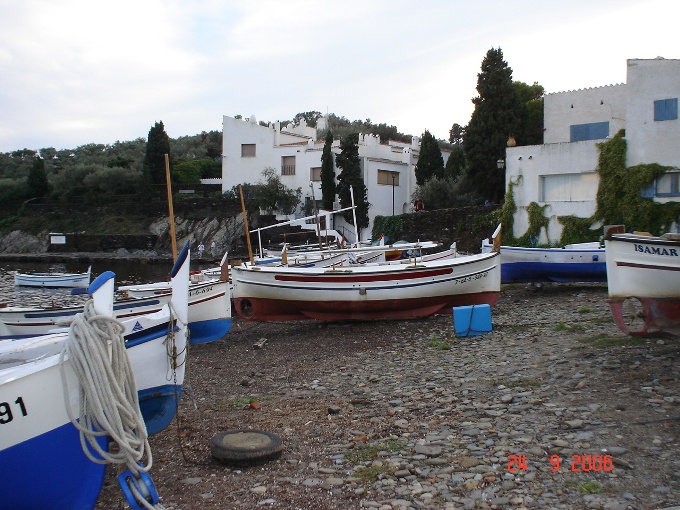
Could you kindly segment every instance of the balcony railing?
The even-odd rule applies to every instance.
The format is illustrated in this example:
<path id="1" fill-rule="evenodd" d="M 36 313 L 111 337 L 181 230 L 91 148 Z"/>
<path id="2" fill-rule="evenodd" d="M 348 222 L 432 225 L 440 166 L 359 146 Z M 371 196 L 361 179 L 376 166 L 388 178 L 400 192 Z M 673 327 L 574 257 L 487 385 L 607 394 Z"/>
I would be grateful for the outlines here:
<path id="1" fill-rule="evenodd" d="M 295 165 L 282 165 L 281 174 L 282 175 L 295 175 Z"/>

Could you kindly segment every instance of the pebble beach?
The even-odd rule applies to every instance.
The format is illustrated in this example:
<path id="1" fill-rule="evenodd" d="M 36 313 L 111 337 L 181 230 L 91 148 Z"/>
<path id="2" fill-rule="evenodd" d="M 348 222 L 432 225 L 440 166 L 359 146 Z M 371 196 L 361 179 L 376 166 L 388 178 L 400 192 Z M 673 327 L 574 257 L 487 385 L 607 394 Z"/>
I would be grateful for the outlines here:
<path id="1" fill-rule="evenodd" d="M 176 421 L 150 440 L 154 458 L 151 472 L 163 505 L 169 509 L 390 509 L 527 508 L 659 509 L 680 506 L 680 346 L 677 337 L 638 339 L 620 333 L 610 315 L 605 284 L 546 284 L 541 289 L 531 286 L 504 286 L 498 304 L 492 308 L 492 332 L 471 336 L 456 336 L 451 313 L 419 320 L 331 323 L 308 321 L 257 323 L 236 319 L 229 334 L 217 342 L 193 346 L 189 353 L 189 380 Z M 282 437 L 283 451 L 279 458 L 252 465 L 227 465 L 211 456 L 210 439 L 219 432 L 236 429 L 264 430 Z M 118 468 L 110 467 L 97 509 L 127 508 L 115 478 Z"/>

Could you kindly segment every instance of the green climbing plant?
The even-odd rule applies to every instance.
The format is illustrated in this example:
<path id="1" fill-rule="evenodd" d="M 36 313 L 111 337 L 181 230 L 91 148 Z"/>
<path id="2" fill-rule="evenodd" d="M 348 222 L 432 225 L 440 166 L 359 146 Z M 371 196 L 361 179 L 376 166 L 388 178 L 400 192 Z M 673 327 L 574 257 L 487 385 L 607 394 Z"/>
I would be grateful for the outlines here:
<path id="1" fill-rule="evenodd" d="M 548 227 L 550 218 L 546 216 L 545 212 L 549 205 L 549 204 L 540 205 L 536 202 L 532 202 L 526 207 L 529 221 L 529 226 L 526 232 L 516 240 L 520 246 L 537 246 L 538 241 L 542 229 L 546 229 L 546 235 L 549 239 L 548 232 Z"/>
<path id="2" fill-rule="evenodd" d="M 381 234 L 384 234 L 391 244 L 392 243 L 402 239 L 403 227 L 403 221 L 402 216 L 375 216 L 372 232 L 372 239 L 375 240 L 379 239 Z"/>
<path id="3" fill-rule="evenodd" d="M 599 183 L 596 199 L 596 212 L 590 217 L 582 218 L 571 215 L 556 217 L 563 227 L 559 245 L 597 241 L 602 237 L 602 225 L 623 224 L 629 230 L 644 230 L 656 235 L 660 235 L 680 220 L 680 202 L 672 202 L 660 203 L 645 195 L 644 191 L 650 188 L 658 178 L 668 171 L 678 169 L 653 163 L 626 167 L 627 142 L 624 138 L 625 133 L 622 129 L 608 141 L 598 144 L 599 154 L 597 171 L 599 176 Z M 513 235 L 514 215 L 517 210 L 513 190 L 521 178 L 519 175 L 518 180 L 509 182 L 505 202 L 500 211 L 500 219 L 503 224 L 503 244 L 509 245 L 530 246 L 532 238 L 537 238 L 543 228 L 548 229 L 550 218 L 545 215 L 547 204 L 542 206 L 534 202 L 528 205 L 529 226 L 525 234 L 515 239 Z"/>

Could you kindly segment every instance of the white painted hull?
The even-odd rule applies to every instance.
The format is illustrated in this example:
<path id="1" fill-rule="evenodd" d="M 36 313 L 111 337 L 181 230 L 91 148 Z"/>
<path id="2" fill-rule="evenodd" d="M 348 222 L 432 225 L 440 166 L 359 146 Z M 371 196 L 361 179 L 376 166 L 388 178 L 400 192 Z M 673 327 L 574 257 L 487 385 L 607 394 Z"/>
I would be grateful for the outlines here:
<path id="1" fill-rule="evenodd" d="M 0 308 L 0 336 L 17 335 L 38 335 L 45 334 L 57 328 L 68 327 L 78 313 L 82 313 L 82 306 L 77 307 L 53 308 L 17 307 L 8 307 Z M 120 320 L 124 320 L 160 311 L 164 304 L 169 303 L 171 294 L 167 294 L 141 300 L 126 300 L 114 302 L 114 317 Z"/>
<path id="2" fill-rule="evenodd" d="M 610 306 L 616 322 L 623 331 L 632 335 L 648 336 L 663 332 L 680 335 L 680 240 L 630 234 L 612 234 L 605 239 Z"/>
<path id="3" fill-rule="evenodd" d="M 91 268 L 85 273 L 16 273 L 14 277 L 16 286 L 48 287 L 85 288 L 89 287 L 91 276 Z"/>
<path id="4" fill-rule="evenodd" d="M 500 271 L 497 254 L 492 253 L 409 264 L 380 264 L 326 269 L 322 268 L 258 267 L 234 268 L 232 274 L 234 285 L 234 299 L 238 314 L 247 319 L 266 320 L 290 320 L 310 318 L 321 320 L 354 320 L 422 317 L 447 311 L 450 307 L 484 303 L 493 305 L 497 301 L 500 290 Z"/>
<path id="5" fill-rule="evenodd" d="M 602 282 L 606 281 L 605 249 L 596 247 L 598 243 L 586 243 L 582 245 L 575 245 L 563 248 L 529 248 L 523 247 L 501 246 L 501 280 L 502 284 L 513 283 L 554 282 Z M 482 242 L 482 252 L 491 252 L 493 247 L 487 242 Z"/>
<path id="6" fill-rule="evenodd" d="M 229 282 L 216 280 L 209 280 L 197 283 L 193 283 L 189 286 L 188 299 L 188 315 L 190 334 L 190 343 L 194 344 L 210 342 L 224 337 L 230 329 L 232 321 L 231 310 L 231 294 Z M 168 295 L 171 291 L 169 281 L 150 284 L 120 287 L 119 290 L 124 291 L 131 297 L 137 299 L 145 299 L 150 297 Z"/>

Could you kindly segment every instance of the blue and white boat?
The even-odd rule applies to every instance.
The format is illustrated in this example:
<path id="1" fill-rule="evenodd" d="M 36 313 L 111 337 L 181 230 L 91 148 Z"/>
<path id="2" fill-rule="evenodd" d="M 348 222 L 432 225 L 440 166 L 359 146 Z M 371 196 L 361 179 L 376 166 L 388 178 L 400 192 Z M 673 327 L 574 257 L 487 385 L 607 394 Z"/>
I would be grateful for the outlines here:
<path id="1" fill-rule="evenodd" d="M 187 277 L 189 343 L 192 345 L 206 343 L 222 339 L 229 331 L 232 324 L 231 297 L 230 284 L 225 270 L 223 275 L 216 279 L 197 280 L 191 277 Z M 156 282 L 156 283 L 122 286 L 118 289 L 134 299 L 142 299 L 157 298 L 168 295 L 172 292 L 170 282 Z"/>
<path id="2" fill-rule="evenodd" d="M 82 288 L 88 288 L 91 277 L 91 265 L 85 273 L 48 272 L 24 273 L 15 273 L 14 278 L 16 286 L 51 287 Z"/>
<path id="3" fill-rule="evenodd" d="M 3 486 L 11 489 L 3 492 L 2 507 L 17 509 L 83 509 L 94 508 L 104 479 L 105 463 L 89 445 L 85 454 L 79 431 L 68 415 L 80 416 L 81 386 L 69 357 L 59 358 L 70 333 L 54 333 L 37 337 L 0 341 L 0 463 L 3 467 Z M 183 381 L 186 361 L 187 286 L 189 271 L 188 244 L 180 255 L 171 275 L 178 286 L 171 302 L 161 311 L 125 324 L 125 345 L 138 391 L 139 404 L 149 432 L 162 430 L 174 416 Z M 111 316 L 113 303 L 113 273 L 107 272 L 99 276 L 89 288 L 97 313 Z M 99 448 L 106 452 L 108 439 L 104 433 L 96 439 Z"/>
<path id="4" fill-rule="evenodd" d="M 0 336 L 33 336 L 45 334 L 56 329 L 69 326 L 77 314 L 83 311 L 82 306 L 42 308 L 38 307 L 14 306 L 1 306 L 0 311 Z M 145 299 L 127 299 L 114 301 L 113 308 L 114 317 L 122 321 L 139 317 L 160 311 L 164 305 L 170 301 L 171 293 L 161 296 L 156 296 Z"/>
<path id="5" fill-rule="evenodd" d="M 501 264 L 501 284 L 513 283 L 568 282 L 607 282 L 607 277 L 605 251 L 598 242 L 565 245 L 564 248 L 534 248 L 507 246 L 500 246 Z M 487 253 L 493 251 L 493 244 L 486 238 L 482 243 L 482 252 Z"/>

